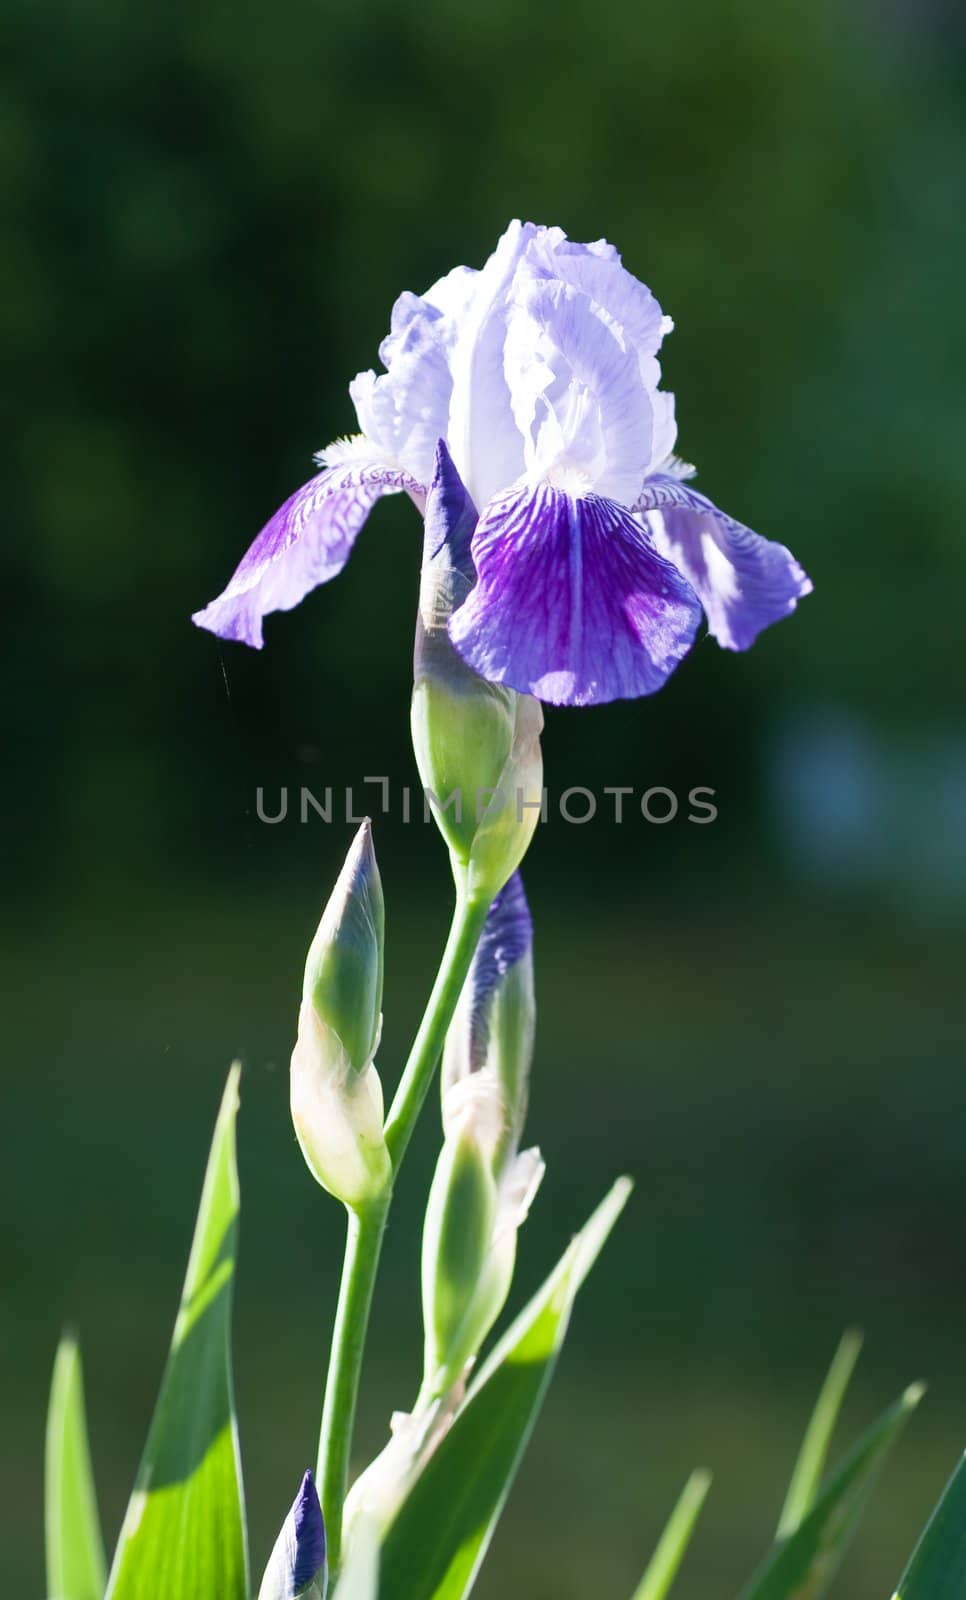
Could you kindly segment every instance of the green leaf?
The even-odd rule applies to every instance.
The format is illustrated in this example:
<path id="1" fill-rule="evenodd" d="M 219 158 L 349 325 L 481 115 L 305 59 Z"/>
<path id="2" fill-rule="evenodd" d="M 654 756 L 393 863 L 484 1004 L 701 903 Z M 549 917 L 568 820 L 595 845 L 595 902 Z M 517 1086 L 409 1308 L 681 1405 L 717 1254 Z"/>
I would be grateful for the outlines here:
<path id="1" fill-rule="evenodd" d="M 235 1142 L 239 1070 L 236 1063 L 229 1076 L 212 1143 L 184 1287 L 166 1370 L 144 1453 L 115 1554 L 108 1591 L 109 1600 L 248 1600 L 247 1543 L 230 1360 L 231 1301 L 237 1248 L 239 1197 Z"/>
<path id="2" fill-rule="evenodd" d="M 705 1471 L 695 1471 L 686 1484 L 655 1550 L 654 1554 L 634 1595 L 632 1600 L 664 1600 L 676 1575 L 693 1533 L 699 1515 L 711 1483 L 711 1474 Z"/>
<path id="3" fill-rule="evenodd" d="M 924 1531 L 895 1593 L 894 1600 L 951 1600 L 966 1593 L 966 1456 L 957 1467 Z"/>
<path id="4" fill-rule="evenodd" d="M 782 1540 L 794 1532 L 814 1503 L 822 1477 L 836 1421 L 862 1346 L 862 1336 L 857 1330 L 847 1330 L 834 1356 L 804 1437 L 779 1521 L 777 1537 Z"/>
<path id="5" fill-rule="evenodd" d="M 622 1178 L 598 1207 L 536 1296 L 521 1313 L 487 1359 L 453 1425 L 424 1468 L 390 1528 L 383 1546 L 380 1600 L 461 1600 L 472 1588 L 547 1389 L 566 1333 L 574 1299 L 631 1192 L 630 1181 Z"/>
<path id="6" fill-rule="evenodd" d="M 106 1581 L 106 1565 L 88 1443 L 80 1353 L 75 1339 L 66 1336 L 60 1343 L 55 1359 L 46 1430 L 45 1498 L 47 1590 L 61 1600 L 103 1600 Z"/>
<path id="7" fill-rule="evenodd" d="M 854 1448 L 838 1471 L 831 1477 L 808 1514 L 789 1538 L 778 1543 L 744 1593 L 741 1600 L 816 1600 L 825 1593 L 837 1571 L 867 1501 L 876 1473 L 924 1392 L 922 1385 L 911 1386 Z"/>

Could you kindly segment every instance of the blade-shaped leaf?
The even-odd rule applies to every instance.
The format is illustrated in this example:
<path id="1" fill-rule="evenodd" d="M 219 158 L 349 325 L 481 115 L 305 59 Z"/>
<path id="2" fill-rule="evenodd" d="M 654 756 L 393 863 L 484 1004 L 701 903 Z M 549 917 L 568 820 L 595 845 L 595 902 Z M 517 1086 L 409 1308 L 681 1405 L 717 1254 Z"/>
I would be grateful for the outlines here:
<path id="1" fill-rule="evenodd" d="M 788 1489 L 778 1526 L 777 1537 L 782 1540 L 794 1532 L 814 1503 L 821 1481 L 836 1421 L 862 1346 L 862 1336 L 857 1330 L 847 1330 L 837 1348 L 808 1425 Z"/>
<path id="2" fill-rule="evenodd" d="M 383 1546 L 379 1600 L 460 1600 L 470 1592 L 531 1432 L 565 1336 L 574 1299 L 626 1201 L 632 1185 L 625 1179 L 619 1181 L 578 1234 L 552 1274 L 493 1350 L 450 1429 L 423 1470 L 389 1530 Z"/>
<path id="3" fill-rule="evenodd" d="M 711 1474 L 705 1471 L 695 1471 L 686 1484 L 632 1600 L 664 1600 L 676 1575 L 693 1533 L 697 1520 L 711 1484 Z"/>
<path id="4" fill-rule="evenodd" d="M 951 1600 L 966 1593 L 966 1456 L 958 1465 L 922 1535 L 892 1600 Z"/>
<path id="5" fill-rule="evenodd" d="M 106 1566 L 89 1451 L 80 1356 L 76 1340 L 67 1336 L 60 1342 L 55 1361 L 47 1420 L 45 1470 L 45 1519 L 47 1582 L 48 1591 L 62 1600 L 103 1600 L 106 1580 Z"/>
<path id="6" fill-rule="evenodd" d="M 235 1143 L 239 1068 L 236 1064 L 229 1077 L 213 1138 L 182 1297 L 165 1374 L 137 1479 L 119 1539 L 108 1588 L 109 1600 L 248 1600 L 247 1544 L 230 1360 L 231 1303 L 237 1244 L 239 1197 Z"/>
<path id="7" fill-rule="evenodd" d="M 865 1505 L 878 1470 L 924 1391 L 921 1385 L 911 1386 L 854 1448 L 840 1468 L 830 1478 L 810 1512 L 786 1541 L 778 1543 L 744 1593 L 741 1600 L 816 1600 L 825 1593 L 837 1571 Z"/>

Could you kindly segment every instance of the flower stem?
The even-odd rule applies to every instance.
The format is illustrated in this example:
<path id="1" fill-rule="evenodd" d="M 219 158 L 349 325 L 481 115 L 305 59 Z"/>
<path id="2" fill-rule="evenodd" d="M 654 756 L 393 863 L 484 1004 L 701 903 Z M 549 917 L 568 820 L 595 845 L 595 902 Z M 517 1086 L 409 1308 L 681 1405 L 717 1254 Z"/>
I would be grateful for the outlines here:
<path id="1" fill-rule="evenodd" d="M 467 897 L 458 891 L 453 919 L 434 987 L 387 1117 L 385 1134 L 395 1174 L 399 1169 L 441 1054 L 445 1038 L 485 923 L 489 902 Z"/>
<path id="2" fill-rule="evenodd" d="M 375 1281 L 392 1193 L 390 1189 L 379 1201 L 358 1212 L 349 1210 L 345 1256 L 325 1390 L 317 1475 L 327 1535 L 329 1567 L 333 1577 L 337 1575 L 341 1558 L 342 1522 L 361 1366 Z M 396 1177 L 442 1051 L 443 1045 L 485 921 L 488 905 L 458 892 L 454 916 L 434 987 L 391 1106 L 384 1130 Z"/>
<path id="3" fill-rule="evenodd" d="M 348 1210 L 346 1246 L 324 1398 L 317 1477 L 327 1536 L 328 1561 L 331 1573 L 337 1573 L 341 1554 L 342 1516 L 362 1360 L 374 1286 L 391 1194 L 363 1211 Z"/>

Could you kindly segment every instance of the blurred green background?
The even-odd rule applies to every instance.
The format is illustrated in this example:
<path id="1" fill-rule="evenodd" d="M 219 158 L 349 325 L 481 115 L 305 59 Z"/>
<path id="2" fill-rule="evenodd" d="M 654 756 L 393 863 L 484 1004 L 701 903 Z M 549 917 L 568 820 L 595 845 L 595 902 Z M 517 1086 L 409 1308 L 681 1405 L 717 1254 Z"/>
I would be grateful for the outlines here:
<path id="1" fill-rule="evenodd" d="M 516 1298 L 531 1288 L 617 1171 L 636 1174 L 636 1198 L 595 1275 L 479 1592 L 484 1600 L 624 1600 L 690 1466 L 709 1464 L 717 1480 L 679 1591 L 682 1600 L 734 1592 L 769 1538 L 808 1407 L 842 1326 L 858 1321 L 869 1337 L 844 1423 L 855 1431 L 915 1376 L 932 1388 L 883 1484 L 838 1593 L 883 1600 L 966 1437 L 966 1098 L 962 962 L 966 907 L 966 747 L 960 595 L 965 577 L 964 37 L 960 12 L 902 2 L 774 8 L 762 0 L 455 4 L 280 0 L 270 6 L 8 0 L 0 147 L 7 225 L 0 280 L 6 416 L 5 843 L 3 1158 L 0 1170 L 2 1568 L 11 1594 L 42 1594 L 41 1456 L 48 1367 L 64 1320 L 81 1329 L 95 1456 L 108 1535 L 117 1529 L 156 1391 L 225 1066 L 243 1056 L 243 1246 L 237 1322 L 238 1383 L 256 1569 L 315 1446 L 321 1373 L 340 1256 L 340 1217 L 303 1170 L 287 1123 L 286 1074 L 304 951 L 352 831 L 344 825 L 257 822 L 255 788 L 416 782 L 406 730 L 419 520 L 396 500 L 378 508 L 343 579 L 271 624 L 261 657 L 192 630 L 187 616 L 218 591 L 260 523 L 310 471 L 311 452 L 353 424 L 345 383 L 375 358 L 395 294 L 484 257 L 514 214 L 614 240 L 678 322 L 664 366 L 701 487 L 756 528 L 789 543 L 815 578 L 816 596 L 742 658 L 704 641 L 655 700 L 546 719 L 548 785 L 714 787 L 714 826 L 551 822 L 537 834 L 526 874 L 536 921 L 541 1020 L 530 1128 L 549 1160 L 547 1184 L 524 1235 Z M 448 914 L 444 855 L 432 828 L 401 825 L 396 808 L 376 829 L 390 912 L 383 1078 L 391 1085 L 430 983 Z M 418 1208 L 437 1139 L 430 1112 L 401 1185 L 367 1367 L 361 1445 L 373 1449 L 416 1388 Z"/>

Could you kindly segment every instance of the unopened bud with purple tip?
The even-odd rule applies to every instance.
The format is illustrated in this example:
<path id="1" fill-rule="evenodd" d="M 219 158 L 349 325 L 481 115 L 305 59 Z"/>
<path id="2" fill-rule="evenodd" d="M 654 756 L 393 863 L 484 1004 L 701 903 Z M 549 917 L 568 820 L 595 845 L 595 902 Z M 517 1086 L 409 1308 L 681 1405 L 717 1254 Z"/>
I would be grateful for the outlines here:
<path id="1" fill-rule="evenodd" d="M 354 1210 L 384 1195 L 391 1181 L 391 1164 L 383 1131 L 383 1097 L 379 1077 L 372 1063 L 380 1035 L 383 971 L 384 905 L 369 821 L 364 822 L 356 837 L 308 952 L 297 1040 L 291 1063 L 291 1111 L 297 1136 L 309 1168 L 320 1184 Z"/>
<path id="2" fill-rule="evenodd" d="M 425 1345 L 423 1381 L 412 1412 L 393 1414 L 391 1440 L 355 1483 L 346 1503 L 346 1525 L 351 1528 L 368 1521 L 378 1528 L 388 1527 L 417 1478 L 449 1430 L 465 1399 L 467 1375 L 506 1300 L 514 1271 L 517 1234 L 543 1177 L 544 1165 L 538 1149 L 519 1151 L 534 1036 L 532 925 L 520 875 L 514 874 L 493 901 L 448 1037 L 444 1055 L 443 1110 L 444 1140 L 431 1188 L 422 1240 L 422 1286 Z"/>
<path id="3" fill-rule="evenodd" d="M 539 702 L 502 684 L 486 680 L 468 667 L 451 644 L 446 625 L 473 588 L 476 576 L 469 548 L 478 515 L 442 439 L 438 445 L 435 473 L 426 504 L 424 546 L 414 664 L 412 727 L 415 755 L 424 789 L 451 855 L 454 871 L 470 892 L 488 901 L 499 891 L 523 858 L 541 813 L 543 775 L 540 736 L 544 722 Z"/>
<path id="4" fill-rule="evenodd" d="M 516 1237 L 544 1173 L 539 1150 L 518 1150 L 524 1120 L 534 1032 L 531 922 L 520 876 L 516 873 L 493 903 L 446 1043 L 442 1099 L 444 1142 L 431 1189 L 424 1226 L 422 1272 L 425 1348 L 423 1400 L 440 1397 L 457 1381 L 474 1358 L 507 1299 L 515 1264 Z"/>
<path id="5" fill-rule="evenodd" d="M 535 1004 L 532 947 L 533 925 L 520 874 L 516 872 L 493 902 L 445 1044 L 441 1081 L 444 1132 L 459 1103 L 457 1084 L 493 1080 L 499 1085 L 503 1115 L 492 1162 L 498 1174 L 518 1144 L 526 1115 L 535 1030 Z"/>
<path id="6" fill-rule="evenodd" d="M 327 1584 L 326 1541 L 323 1515 L 311 1472 L 306 1470 L 298 1493 L 275 1544 L 259 1590 L 258 1600 L 325 1600 Z"/>

